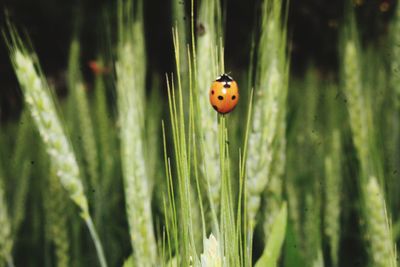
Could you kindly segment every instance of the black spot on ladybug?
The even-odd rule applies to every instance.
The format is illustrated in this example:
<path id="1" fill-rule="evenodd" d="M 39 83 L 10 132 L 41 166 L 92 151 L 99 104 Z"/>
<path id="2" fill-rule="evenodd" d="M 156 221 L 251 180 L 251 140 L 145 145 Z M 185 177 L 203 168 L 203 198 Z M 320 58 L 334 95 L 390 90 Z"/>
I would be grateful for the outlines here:
<path id="1" fill-rule="evenodd" d="M 236 99 L 236 96 L 234 94 L 232 97 L 232 100 Z"/>
<path id="2" fill-rule="evenodd" d="M 232 86 L 226 82 L 225 83 L 223 87 L 225 88 L 229 88 Z"/>
<path id="3" fill-rule="evenodd" d="M 215 105 L 213 105 L 213 108 L 217 111 L 218 111 L 218 107 Z"/>
<path id="4" fill-rule="evenodd" d="M 218 96 L 219 101 L 220 100 L 223 100 L 224 99 L 223 96 Z"/>
<path id="5" fill-rule="evenodd" d="M 211 93 L 213 96 L 215 92 L 214 91 L 213 89 L 211 92 Z"/>
<path id="6" fill-rule="evenodd" d="M 232 82 L 233 80 L 230 76 L 226 74 L 223 74 L 219 77 L 218 77 L 216 81 L 221 82 L 226 82 L 224 83 L 228 82 Z"/>

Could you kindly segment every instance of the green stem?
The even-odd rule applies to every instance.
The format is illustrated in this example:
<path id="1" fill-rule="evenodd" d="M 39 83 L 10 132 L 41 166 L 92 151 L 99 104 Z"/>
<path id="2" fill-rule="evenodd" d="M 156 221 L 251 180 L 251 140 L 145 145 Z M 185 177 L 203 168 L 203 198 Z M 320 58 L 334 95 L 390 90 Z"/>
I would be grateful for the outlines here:
<path id="1" fill-rule="evenodd" d="M 90 216 L 87 216 L 85 219 L 86 224 L 89 229 L 91 236 L 95 245 L 96 251 L 100 262 L 100 266 L 103 267 L 107 267 L 107 265 L 105 257 L 102 246 L 97 233 L 94 226 L 93 222 Z"/>

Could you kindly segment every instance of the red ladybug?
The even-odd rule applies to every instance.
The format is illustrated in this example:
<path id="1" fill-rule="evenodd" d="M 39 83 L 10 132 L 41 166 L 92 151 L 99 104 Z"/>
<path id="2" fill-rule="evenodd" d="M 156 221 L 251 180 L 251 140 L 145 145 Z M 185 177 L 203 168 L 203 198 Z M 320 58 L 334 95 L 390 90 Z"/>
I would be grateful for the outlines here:
<path id="1" fill-rule="evenodd" d="M 225 114 L 230 112 L 234 109 L 237 104 L 239 100 L 239 91 L 237 83 L 233 79 L 233 78 L 226 74 L 222 74 L 212 83 L 209 94 L 210 103 L 216 111 L 222 114 Z"/>

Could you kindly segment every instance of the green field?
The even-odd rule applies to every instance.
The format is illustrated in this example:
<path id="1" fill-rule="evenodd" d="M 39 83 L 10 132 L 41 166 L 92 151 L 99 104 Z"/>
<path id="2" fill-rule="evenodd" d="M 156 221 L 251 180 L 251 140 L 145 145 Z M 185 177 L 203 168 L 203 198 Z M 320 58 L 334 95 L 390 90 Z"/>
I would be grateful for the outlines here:
<path id="1" fill-rule="evenodd" d="M 248 55 L 250 64 L 229 74 L 239 83 L 240 101 L 234 111 L 225 115 L 218 114 L 209 103 L 209 88 L 217 76 L 231 70 L 224 55 L 225 11 L 219 1 L 172 0 L 171 54 L 175 59 L 175 72 L 162 74 L 156 73 L 146 57 L 147 44 L 142 0 L 120 0 L 104 19 L 104 35 L 108 45 L 94 48 L 98 53 L 92 83 L 83 72 L 78 26 L 72 34 L 66 73 L 67 96 L 56 96 L 56 89 L 40 66 L 41 56 L 35 53 L 35 43 L 10 18 L 3 29 L 3 41 L 8 48 L 9 57 L 17 78 L 24 105 L 18 120 L 6 120 L 0 127 L 0 266 L 78 266 L 139 266 L 188 266 L 215 267 L 224 266 L 289 267 L 352 266 L 391 267 L 399 266 L 396 246 L 400 235 L 400 4 L 391 18 L 386 35 L 375 42 L 363 42 L 356 14 L 357 7 L 347 4 L 342 21 L 338 22 L 339 39 L 337 45 L 339 66 L 334 74 L 326 74 L 310 63 L 303 77 L 291 74 L 290 33 L 287 28 L 289 3 L 276 0 L 260 0 Z M 192 18 L 185 18 L 183 2 Z"/>

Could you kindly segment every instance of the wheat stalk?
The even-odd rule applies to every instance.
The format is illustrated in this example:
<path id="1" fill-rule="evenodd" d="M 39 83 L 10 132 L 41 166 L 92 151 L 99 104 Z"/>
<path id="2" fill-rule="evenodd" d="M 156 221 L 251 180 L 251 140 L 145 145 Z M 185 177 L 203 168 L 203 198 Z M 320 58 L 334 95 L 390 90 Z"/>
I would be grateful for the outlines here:
<path id="1" fill-rule="evenodd" d="M 102 247 L 95 230 L 89 212 L 87 199 L 84 193 L 82 184 L 76 159 L 57 115 L 56 108 L 54 103 L 51 97 L 50 90 L 43 76 L 39 70 L 39 66 L 35 63 L 24 47 L 17 33 L 11 27 L 11 43 L 9 43 L 10 55 L 16 75 L 23 91 L 25 101 L 30 111 L 37 128 L 45 145 L 47 153 L 57 172 L 56 175 L 74 203 L 80 208 L 82 217 L 87 225 L 95 243 L 101 266 L 107 266 Z"/>
<path id="2" fill-rule="evenodd" d="M 119 2 L 120 33 L 118 51 L 118 58 L 116 63 L 118 107 L 118 111 L 120 130 L 122 170 L 123 174 L 127 216 L 130 229 L 130 238 L 134 253 L 135 264 L 139 266 L 154 266 L 157 261 L 156 243 L 153 228 L 151 208 L 151 181 L 147 174 L 145 157 L 144 142 L 144 99 L 145 77 L 144 41 L 142 24 L 140 20 L 132 21 L 130 12 L 132 3 L 128 1 L 124 4 Z"/>
<path id="3" fill-rule="evenodd" d="M 368 100 L 363 84 L 361 68 L 361 56 L 362 54 L 356 44 L 356 29 L 352 20 L 350 36 L 345 40 L 344 47 L 344 88 L 348 101 L 348 110 L 353 140 L 360 163 L 361 169 L 360 180 L 360 188 L 362 201 L 363 215 L 367 225 L 366 232 L 369 236 L 370 244 L 370 252 L 374 266 L 396 266 L 394 248 L 391 232 L 389 227 L 390 221 L 386 213 L 386 207 L 385 200 L 381 191 L 376 175 L 381 175 L 380 170 L 380 160 L 376 153 L 376 143 L 372 121 L 373 121 L 371 104 Z M 349 18 L 354 20 L 354 17 Z M 383 177 L 379 177 L 383 180 Z"/>
<path id="4" fill-rule="evenodd" d="M 216 142 L 218 136 L 217 113 L 210 107 L 208 92 L 211 82 L 219 75 L 222 70 L 218 67 L 217 50 L 217 27 L 220 26 L 216 24 L 215 17 L 217 12 L 218 4 L 215 0 L 202 1 L 199 7 L 198 22 L 198 33 L 196 45 L 196 51 L 197 51 L 195 64 L 197 69 L 197 95 L 199 110 L 198 122 L 200 120 L 200 134 L 202 139 L 203 149 L 203 155 L 202 162 L 204 166 L 201 170 L 206 181 L 209 198 L 210 198 L 212 213 L 218 214 L 220 205 L 221 183 L 221 172 L 217 163 L 220 157 L 219 150 L 215 148 Z"/>

